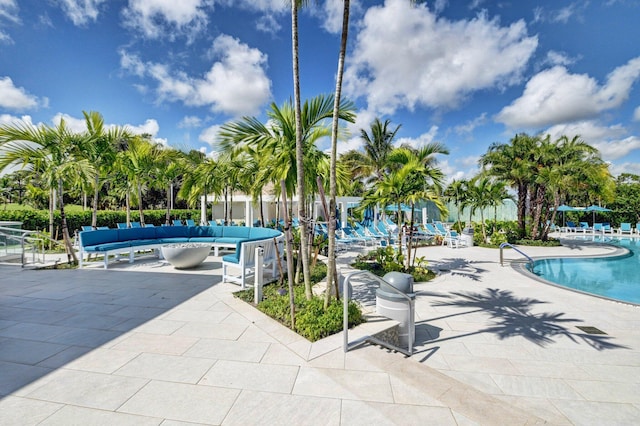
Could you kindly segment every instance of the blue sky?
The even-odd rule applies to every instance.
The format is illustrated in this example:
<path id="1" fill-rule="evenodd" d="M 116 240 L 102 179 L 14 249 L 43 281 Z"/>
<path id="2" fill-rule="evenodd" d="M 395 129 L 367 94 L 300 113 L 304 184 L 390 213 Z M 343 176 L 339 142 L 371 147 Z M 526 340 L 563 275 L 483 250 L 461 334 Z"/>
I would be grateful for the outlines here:
<path id="1" fill-rule="evenodd" d="M 506 142 L 518 132 L 578 135 L 599 149 L 615 175 L 624 172 L 640 174 L 640 27 L 640 0 L 566 1 L 556 0 L 540 1 L 438 0 L 411 7 L 408 0 L 364 1 L 353 1 L 343 95 L 356 102 L 359 119 L 350 129 L 353 137 L 340 143 L 340 152 L 360 146 L 359 131 L 377 117 L 402 125 L 396 140 L 417 146 L 431 141 L 443 142 L 452 153 L 439 161 L 449 179 L 469 177 L 477 171 L 477 160 L 492 142 Z M 82 111 L 98 110 L 109 124 L 126 125 L 138 132 L 151 133 L 158 141 L 180 149 L 197 149 L 210 153 L 215 149 L 215 133 L 221 124 L 247 114 L 262 118 L 271 101 L 280 105 L 292 96 L 290 26 L 290 11 L 287 0 L 0 0 L 0 124 L 22 120 L 55 125 L 62 117 L 77 130 L 83 130 Z M 300 13 L 301 86 L 303 98 L 333 92 L 341 24 L 342 0 L 315 1 Z"/>

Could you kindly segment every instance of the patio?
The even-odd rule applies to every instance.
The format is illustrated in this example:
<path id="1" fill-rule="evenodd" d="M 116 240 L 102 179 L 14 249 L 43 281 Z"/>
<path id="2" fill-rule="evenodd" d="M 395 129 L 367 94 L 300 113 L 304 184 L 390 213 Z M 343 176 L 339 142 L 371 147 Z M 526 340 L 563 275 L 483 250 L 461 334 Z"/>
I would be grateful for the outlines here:
<path id="1" fill-rule="evenodd" d="M 177 424 L 181 422 L 208 424 L 424 424 L 427 420 L 432 424 L 631 424 L 640 419 L 640 308 L 611 302 L 544 285 L 498 263 L 498 251 L 473 247 L 453 250 L 446 247 L 430 247 L 419 250 L 441 274 L 434 282 L 416 285 L 416 347 L 411 359 L 376 346 L 364 346 L 343 354 L 341 334 L 312 344 L 232 296 L 238 286 L 220 283 L 220 258 L 211 256 L 199 268 L 180 272 L 154 259 L 102 269 L 36 271 L 0 265 L 0 424 Z M 524 248 L 532 256 L 559 252 L 581 255 L 610 250 L 603 246 L 575 245 L 561 248 Z M 586 334 L 575 326 L 595 326 L 607 335 Z M 370 323 L 348 335 L 369 334 Z M 508 259 L 518 254 L 507 250 Z"/>

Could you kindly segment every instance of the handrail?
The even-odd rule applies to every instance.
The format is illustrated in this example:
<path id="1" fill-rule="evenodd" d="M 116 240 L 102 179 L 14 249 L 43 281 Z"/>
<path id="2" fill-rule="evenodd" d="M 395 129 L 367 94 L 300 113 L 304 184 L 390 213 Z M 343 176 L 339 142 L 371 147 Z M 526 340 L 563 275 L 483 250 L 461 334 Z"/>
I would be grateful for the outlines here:
<path id="1" fill-rule="evenodd" d="M 510 247 L 525 257 L 529 261 L 530 269 L 532 269 L 534 261 L 531 257 L 526 254 L 513 245 L 509 243 L 505 242 L 500 245 L 500 265 L 503 266 L 503 259 L 504 261 L 503 255 L 503 251 L 504 247 Z"/>
<path id="2" fill-rule="evenodd" d="M 366 336 L 356 341 L 349 345 L 348 338 L 348 309 L 350 281 L 353 276 L 360 275 L 366 275 L 375 280 L 388 286 L 396 293 L 400 295 L 408 301 L 409 307 L 407 324 L 411 324 L 411 320 L 414 315 L 414 308 L 412 300 L 409 296 L 381 278 L 368 271 L 355 271 L 350 273 L 345 277 L 343 285 L 343 299 L 344 303 L 343 310 L 343 349 L 345 353 L 351 348 L 361 345 L 366 342 L 372 342 L 384 346 L 402 353 L 411 357 L 413 350 L 413 338 L 411 330 L 409 330 L 408 337 L 408 350 L 404 349 L 383 341 L 372 336 Z"/>
<path id="3" fill-rule="evenodd" d="M 23 268 L 30 263 L 27 257 L 27 250 L 30 249 L 31 255 L 31 263 L 44 263 L 45 259 L 44 252 L 44 243 L 47 239 L 57 244 L 58 242 L 41 233 L 40 231 L 33 231 L 14 228 L 0 227 L 0 236 L 4 236 L 8 240 L 12 240 L 20 246 L 20 253 L 15 253 L 20 255 L 20 261 Z M 9 248 L 5 241 L 5 254 L 8 254 Z M 39 258 L 36 260 L 36 255 Z"/>

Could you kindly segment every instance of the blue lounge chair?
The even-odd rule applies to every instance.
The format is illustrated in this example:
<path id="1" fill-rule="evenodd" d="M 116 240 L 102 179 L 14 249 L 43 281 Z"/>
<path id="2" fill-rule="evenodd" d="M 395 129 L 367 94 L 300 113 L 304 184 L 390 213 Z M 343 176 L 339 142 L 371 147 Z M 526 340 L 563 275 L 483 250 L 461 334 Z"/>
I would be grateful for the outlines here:
<path id="1" fill-rule="evenodd" d="M 195 221 L 192 219 L 187 219 L 186 221 L 186 225 L 189 226 L 196 226 Z"/>
<path id="2" fill-rule="evenodd" d="M 633 231 L 630 223 L 621 223 L 619 228 L 618 230 L 618 234 L 622 235 L 625 234 L 632 235 Z"/>
<path id="3" fill-rule="evenodd" d="M 174 226 L 183 226 L 182 220 L 180 219 L 175 219 L 172 221 L 173 225 Z"/>
<path id="4" fill-rule="evenodd" d="M 140 222 L 131 222 L 131 228 L 141 228 L 142 226 Z"/>
<path id="5" fill-rule="evenodd" d="M 127 224 L 125 223 L 117 223 L 117 228 L 120 229 L 124 229 L 128 228 Z"/>
<path id="6" fill-rule="evenodd" d="M 89 231 L 93 230 L 93 227 L 91 226 L 81 226 L 81 230 L 84 231 Z"/>

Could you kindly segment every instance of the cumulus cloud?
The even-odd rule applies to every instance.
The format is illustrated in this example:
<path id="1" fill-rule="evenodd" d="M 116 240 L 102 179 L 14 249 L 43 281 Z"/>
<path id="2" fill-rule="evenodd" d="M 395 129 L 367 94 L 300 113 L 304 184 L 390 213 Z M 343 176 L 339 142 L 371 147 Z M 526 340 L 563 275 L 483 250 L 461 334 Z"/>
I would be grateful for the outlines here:
<path id="1" fill-rule="evenodd" d="M 25 116 L 18 117 L 8 114 L 0 114 L 0 125 L 14 125 L 20 123 L 24 123 L 28 125 L 33 125 L 32 117 L 28 115 L 23 115 Z"/>
<path id="2" fill-rule="evenodd" d="M 213 125 L 203 130 L 200 134 L 198 139 L 203 142 L 208 144 L 213 148 L 217 148 L 217 136 L 221 128 L 221 125 Z"/>
<path id="3" fill-rule="evenodd" d="M 182 71 L 172 71 L 167 65 L 154 63 L 144 63 L 136 56 L 121 50 L 121 66 L 139 76 L 151 77 L 158 85 L 155 90 L 159 101 L 178 101 L 190 106 L 209 106 L 212 111 L 235 116 L 256 114 L 260 108 L 271 96 L 271 82 L 265 72 L 267 56 L 257 49 L 251 47 L 228 35 L 220 35 L 214 41 L 212 51 L 219 60 L 213 64 L 210 70 L 201 78 L 192 77 Z"/>
<path id="4" fill-rule="evenodd" d="M 153 142 L 167 146 L 168 142 L 166 138 L 158 138 L 157 135 L 160 129 L 160 127 L 156 119 L 147 119 L 144 123 L 135 125 L 131 124 L 118 125 L 114 124 L 105 124 L 105 128 L 109 129 L 117 126 L 125 128 L 135 135 L 150 135 Z M 51 120 L 54 125 L 58 125 L 63 118 L 67 127 L 67 128 L 76 133 L 81 133 L 87 130 L 86 126 L 86 122 L 84 118 L 75 117 L 65 113 L 57 113 Z"/>
<path id="5" fill-rule="evenodd" d="M 104 0 L 58 0 L 61 7 L 64 12 L 75 25 L 80 26 L 85 25 L 91 21 L 95 22 L 97 20 L 100 10 L 100 5 L 106 1 Z"/>
<path id="6" fill-rule="evenodd" d="M 42 106 L 46 107 L 48 104 L 48 98 L 39 98 L 30 94 L 22 87 L 16 87 L 10 77 L 0 77 L 0 107 L 18 111 L 37 108 L 37 107 Z"/>
<path id="7" fill-rule="evenodd" d="M 640 149 L 640 137 L 634 135 L 630 135 L 628 130 L 620 124 L 608 126 L 603 126 L 593 121 L 580 121 L 580 122 L 558 125 L 549 128 L 544 134 L 550 134 L 552 141 L 566 134 L 570 139 L 577 135 L 588 144 L 597 148 L 600 152 L 603 159 L 607 161 L 615 160 L 623 157 L 636 150 Z"/>
<path id="8" fill-rule="evenodd" d="M 525 23 L 521 20 L 503 28 L 496 19 L 490 20 L 484 13 L 469 21 L 452 21 L 438 17 L 424 6 L 411 7 L 406 0 L 387 0 L 384 6 L 368 8 L 362 23 L 362 29 L 357 36 L 354 51 L 345 75 L 345 92 L 352 98 L 365 97 L 369 107 L 382 114 L 391 114 L 399 108 L 405 107 L 411 110 L 417 105 L 435 108 L 454 108 L 475 91 L 496 87 L 503 88 L 521 81 L 521 74 L 538 44 L 537 37 L 528 37 Z"/>
<path id="9" fill-rule="evenodd" d="M 140 31 L 144 37 L 152 39 L 168 38 L 172 40 L 179 36 L 187 36 L 188 40 L 192 40 L 205 29 L 208 23 L 207 10 L 213 7 L 213 0 L 183 0 L 179 1 L 155 0 L 129 0 L 129 6 L 124 8 L 122 14 L 124 21 L 124 25 L 135 31 Z"/>
<path id="10" fill-rule="evenodd" d="M 428 132 L 422 134 L 416 138 L 408 138 L 406 137 L 397 139 L 394 146 L 408 145 L 414 148 L 419 149 L 428 144 L 435 142 L 435 138 L 438 131 L 438 126 L 433 125 Z"/>
<path id="11" fill-rule="evenodd" d="M 611 164 L 609 168 L 610 171 L 613 176 L 618 176 L 624 173 L 634 174 L 636 175 L 640 175 L 640 163 L 634 162 L 636 163 L 630 162 L 627 162 L 619 164 Z"/>
<path id="12" fill-rule="evenodd" d="M 484 124 L 487 122 L 487 113 L 485 112 L 479 116 L 471 120 L 470 120 L 463 124 L 455 126 L 454 129 L 455 133 L 462 135 L 470 135 L 475 129 L 475 128 Z"/>
<path id="13" fill-rule="evenodd" d="M 626 64 L 617 68 L 609 74 L 605 85 L 599 85 L 595 79 L 585 74 L 570 74 L 565 67 L 557 66 L 543 71 L 537 74 L 528 81 L 521 97 L 505 108 L 496 116 L 496 120 L 512 128 L 538 128 L 560 123 L 593 118 L 603 111 L 618 107 L 628 99 L 629 93 L 634 83 L 640 76 L 640 56 L 631 60 Z"/>
<path id="14" fill-rule="evenodd" d="M 201 126 L 202 124 L 202 119 L 196 116 L 185 116 L 180 122 L 178 125 L 179 128 L 196 128 Z"/>

